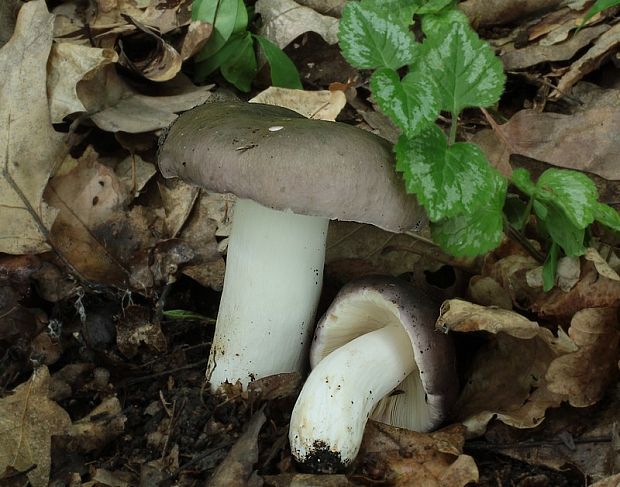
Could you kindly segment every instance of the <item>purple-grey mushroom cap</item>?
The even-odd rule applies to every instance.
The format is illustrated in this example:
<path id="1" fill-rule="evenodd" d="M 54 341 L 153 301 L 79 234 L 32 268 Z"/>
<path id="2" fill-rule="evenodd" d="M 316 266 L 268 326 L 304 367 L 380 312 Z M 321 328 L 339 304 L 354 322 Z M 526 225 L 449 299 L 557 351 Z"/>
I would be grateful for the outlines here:
<path id="1" fill-rule="evenodd" d="M 159 150 L 159 167 L 164 177 L 177 177 L 189 183 L 214 192 L 230 192 L 241 198 L 251 199 L 267 207 L 280 210 L 290 209 L 295 213 L 370 224 L 392 232 L 401 232 L 417 228 L 425 217 L 414 196 L 407 194 L 401 177 L 396 172 L 390 143 L 374 134 L 343 123 L 307 119 L 298 113 L 285 108 L 255 103 L 215 102 L 199 106 L 180 115 L 170 128 Z"/>

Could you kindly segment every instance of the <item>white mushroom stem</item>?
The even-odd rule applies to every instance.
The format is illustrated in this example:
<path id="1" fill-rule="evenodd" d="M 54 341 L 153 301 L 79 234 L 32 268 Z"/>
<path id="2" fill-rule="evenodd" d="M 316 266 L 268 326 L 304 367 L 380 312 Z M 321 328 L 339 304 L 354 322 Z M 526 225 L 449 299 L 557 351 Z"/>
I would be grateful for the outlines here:
<path id="1" fill-rule="evenodd" d="M 391 325 L 360 336 L 332 352 L 320 361 L 310 374 L 293 409 L 289 434 L 291 449 L 297 460 L 319 471 L 330 471 L 349 465 L 358 453 L 366 423 L 377 403 L 396 388 L 407 376 L 417 369 L 410 339 L 403 327 Z"/>
<path id="2" fill-rule="evenodd" d="M 316 308 L 321 290 L 328 219 L 301 215 L 266 208 L 250 200 L 239 199 L 236 204 L 227 255 L 227 262 L 224 285 L 207 372 L 213 391 L 223 383 L 240 381 L 244 387 L 252 380 L 279 373 L 301 372 L 306 360 Z"/>

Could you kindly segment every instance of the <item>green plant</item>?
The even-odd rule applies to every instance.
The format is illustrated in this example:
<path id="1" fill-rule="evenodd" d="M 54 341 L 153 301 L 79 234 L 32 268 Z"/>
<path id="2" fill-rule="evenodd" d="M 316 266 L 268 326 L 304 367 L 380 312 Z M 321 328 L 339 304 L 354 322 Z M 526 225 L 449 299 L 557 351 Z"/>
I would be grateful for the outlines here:
<path id="1" fill-rule="evenodd" d="M 615 6 L 620 5 L 620 0 L 597 0 L 588 11 L 584 17 L 580 26 L 579 29 L 584 25 L 595 15 L 600 12 L 604 10 Z"/>
<path id="2" fill-rule="evenodd" d="M 207 77 L 218 69 L 226 80 L 242 91 L 248 92 L 251 88 L 251 82 L 255 78 L 258 68 L 255 51 L 255 42 L 257 43 L 269 64 L 272 84 L 276 86 L 301 89 L 302 87 L 296 67 L 284 52 L 267 38 L 248 32 L 248 23 L 250 16 L 243 0 L 193 0 L 192 11 L 193 19 L 213 24 L 213 32 L 207 43 L 196 57 L 195 78 L 199 81 L 204 81 Z"/>
<path id="3" fill-rule="evenodd" d="M 339 34 L 341 51 L 350 64 L 358 68 L 374 70 L 370 79 L 371 94 L 381 110 L 403 131 L 395 147 L 396 169 L 402 173 L 407 191 L 416 195 L 429 216 L 433 240 L 446 251 L 456 256 L 476 256 L 493 249 L 500 243 L 505 224 L 511 224 L 504 214 L 508 181 L 492 167 L 479 147 L 474 144 L 456 141 L 458 116 L 463 109 L 470 107 L 487 107 L 496 104 L 502 93 L 505 80 L 502 63 L 469 25 L 466 17 L 452 6 L 452 0 L 363 0 L 348 3 L 343 12 Z M 551 238 L 548 263 L 545 268 L 548 273 L 557 260 L 559 247 L 568 255 L 579 255 L 584 249 L 585 228 L 595 219 L 612 228 L 620 231 L 620 217 L 614 209 L 600 203 L 593 183 L 584 174 L 556 169 L 544 173 L 537 183 L 526 184 L 523 171 L 516 171 L 514 182 L 530 199 L 529 205 L 523 204 L 521 218 L 524 223 L 532 208 Z M 450 113 L 451 125 L 448 137 L 435 123 L 441 111 Z M 414 17 L 419 40 L 414 35 L 411 29 Z"/>

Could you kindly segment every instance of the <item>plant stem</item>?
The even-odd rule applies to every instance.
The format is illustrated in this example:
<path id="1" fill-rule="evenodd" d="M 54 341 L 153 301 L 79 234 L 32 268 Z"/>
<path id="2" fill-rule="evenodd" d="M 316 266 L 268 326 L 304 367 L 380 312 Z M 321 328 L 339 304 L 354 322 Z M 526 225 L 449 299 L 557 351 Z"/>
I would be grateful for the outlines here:
<path id="1" fill-rule="evenodd" d="M 533 246 L 527 238 L 522 234 L 504 217 L 504 228 L 505 232 L 509 237 L 517 242 L 535 258 L 538 262 L 542 264 L 545 260 L 545 256 Z"/>
<path id="2" fill-rule="evenodd" d="M 457 130 L 458 122 L 458 116 L 453 113 L 452 116 L 450 129 L 448 145 L 450 146 L 454 144 L 456 141 Z"/>

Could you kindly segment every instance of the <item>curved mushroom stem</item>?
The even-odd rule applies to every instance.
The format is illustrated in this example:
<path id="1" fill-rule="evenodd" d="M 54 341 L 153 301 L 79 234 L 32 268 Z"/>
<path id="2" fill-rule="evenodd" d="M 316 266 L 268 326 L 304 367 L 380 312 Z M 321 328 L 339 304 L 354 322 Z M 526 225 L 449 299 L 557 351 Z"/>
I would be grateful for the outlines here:
<path id="1" fill-rule="evenodd" d="M 295 405 L 292 414 L 289 435 L 292 453 L 297 460 L 316 471 L 329 472 L 341 470 L 352 462 L 358 452 L 367 420 L 377 403 L 392 391 L 410 374 L 417 369 L 410 339 L 403 327 L 392 325 L 362 335 L 335 350 L 320 361 L 310 374 Z"/>
<path id="2" fill-rule="evenodd" d="M 207 372 L 213 391 L 225 382 L 235 383 L 238 379 L 244 387 L 252 380 L 279 373 L 302 371 L 314 321 L 314 317 L 321 289 L 328 219 L 301 215 L 266 208 L 252 201 L 239 199 L 236 204 L 227 256 L 227 263 L 224 285 Z"/>

